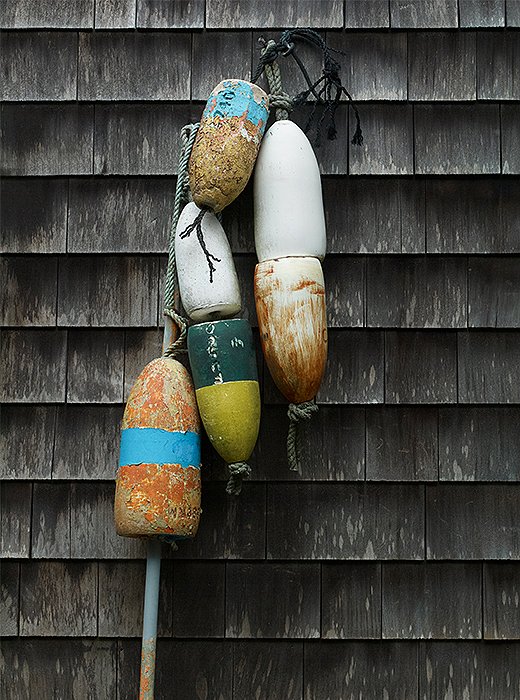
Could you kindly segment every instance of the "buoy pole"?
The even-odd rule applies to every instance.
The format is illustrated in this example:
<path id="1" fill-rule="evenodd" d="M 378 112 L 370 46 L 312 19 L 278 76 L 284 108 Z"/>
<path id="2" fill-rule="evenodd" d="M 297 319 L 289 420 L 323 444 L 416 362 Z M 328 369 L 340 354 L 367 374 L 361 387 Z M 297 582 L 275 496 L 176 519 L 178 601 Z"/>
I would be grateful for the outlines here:
<path id="1" fill-rule="evenodd" d="M 140 700 L 154 700 L 154 691 L 156 656 L 157 628 L 161 562 L 161 545 L 157 537 L 148 539 L 143 623 L 140 683 Z"/>

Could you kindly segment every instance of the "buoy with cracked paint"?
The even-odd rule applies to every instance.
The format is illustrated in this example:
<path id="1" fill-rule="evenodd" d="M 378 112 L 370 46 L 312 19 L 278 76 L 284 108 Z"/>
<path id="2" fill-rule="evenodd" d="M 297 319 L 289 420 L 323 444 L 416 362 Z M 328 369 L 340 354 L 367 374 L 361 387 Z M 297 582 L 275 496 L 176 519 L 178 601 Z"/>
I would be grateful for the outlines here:
<path id="1" fill-rule="evenodd" d="M 188 350 L 200 415 L 212 445 L 227 463 L 244 462 L 250 457 L 257 439 L 260 422 L 260 396 L 255 353 L 250 325 L 245 319 L 231 319 L 193 325 L 188 329 Z"/>
<path id="2" fill-rule="evenodd" d="M 202 212 L 195 203 L 191 202 L 185 206 L 180 216 L 175 237 L 175 255 L 180 294 L 183 306 L 187 313 L 194 321 L 200 322 L 228 318 L 238 314 L 241 308 L 240 289 L 231 251 L 225 232 L 215 215 L 208 211 L 204 212 L 200 225 L 201 241 L 195 230 L 186 235 L 193 223 Z"/>
<path id="3" fill-rule="evenodd" d="M 189 162 L 189 178 L 191 193 L 194 201 L 200 208 L 207 208 L 216 213 L 228 206 L 244 189 L 252 173 L 269 114 L 267 94 L 257 85 L 238 79 L 227 79 L 218 84 L 210 95 L 204 110 Z"/>
<path id="4" fill-rule="evenodd" d="M 289 257 L 260 262 L 256 267 L 254 284 L 256 307 L 263 353 L 274 381 L 285 397 L 292 403 L 300 403 L 312 400 L 318 391 L 324 373 L 327 356 L 327 328 L 324 279 L 320 261 L 311 257 Z"/>
<path id="5" fill-rule="evenodd" d="M 193 385 L 187 370 L 174 359 L 162 357 L 154 360 L 145 367 L 137 379 L 129 395 L 122 422 L 120 464 L 116 479 L 115 512 L 117 534 L 131 537 L 165 535 L 176 539 L 193 538 L 197 532 L 201 510 L 200 445 L 200 424 Z"/>
<path id="6" fill-rule="evenodd" d="M 312 146 L 303 131 L 291 120 L 281 120 L 274 123 L 264 136 L 254 172 L 254 216 L 255 246 L 259 262 L 292 256 L 309 256 L 323 260 L 326 253 L 326 231 L 320 173 L 318 164 Z"/>

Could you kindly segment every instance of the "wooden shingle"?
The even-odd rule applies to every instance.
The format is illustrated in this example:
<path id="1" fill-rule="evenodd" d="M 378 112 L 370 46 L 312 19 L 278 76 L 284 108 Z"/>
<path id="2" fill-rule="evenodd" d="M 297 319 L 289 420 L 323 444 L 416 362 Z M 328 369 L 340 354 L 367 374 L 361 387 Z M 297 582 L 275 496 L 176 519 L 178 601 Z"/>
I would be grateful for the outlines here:
<path id="1" fill-rule="evenodd" d="M 129 394 L 136 380 L 141 372 L 148 363 L 154 359 L 162 355 L 162 333 L 156 330 L 144 331 L 129 331 L 125 331 L 125 345 L 124 354 L 125 358 L 124 367 L 124 395 L 123 400 L 127 400 Z"/>
<path id="2" fill-rule="evenodd" d="M 387 331 L 385 335 L 385 401 L 390 404 L 409 403 L 451 403 L 457 400 L 457 341 L 454 333 L 435 331 Z"/>
<path id="3" fill-rule="evenodd" d="M 419 559 L 423 557 L 424 547 L 423 520 L 424 516 L 423 487 L 418 485 L 340 484 L 293 484 L 268 485 L 267 544 L 268 559 Z"/>
<path id="4" fill-rule="evenodd" d="M 174 2 L 165 2 L 162 0 L 135 0 L 137 5 L 137 27 L 148 29 L 166 28 L 171 29 L 186 29 L 190 28 L 197 29 L 204 27 L 204 22 L 205 0 L 177 0 Z"/>
<path id="5" fill-rule="evenodd" d="M 0 99 L 7 101 L 56 101 L 75 100 L 77 95 L 77 63 L 78 39 L 76 33 L 46 32 L 4 32 L 2 39 L 2 52 L 0 56 Z"/>
<path id="6" fill-rule="evenodd" d="M 210 637 L 221 638 L 225 636 L 225 610 L 226 566 L 225 562 L 174 561 L 173 565 L 172 614 L 172 634 L 176 637 L 194 637 L 203 638 Z M 193 581 L 197 582 L 197 596 L 193 596 Z"/>
<path id="7" fill-rule="evenodd" d="M 190 94 L 191 66 L 191 36 L 186 33 L 130 33 L 97 32 L 81 34 L 79 46 L 78 84 L 78 99 L 90 101 L 100 100 L 109 101 L 183 100 L 189 100 Z"/>
<path id="8" fill-rule="evenodd" d="M 461 28 L 472 27 L 503 27 L 505 24 L 505 0 L 459 0 L 459 20 Z"/>
<path id="9" fill-rule="evenodd" d="M 484 639 L 520 639 L 520 589 L 518 573 L 518 563 L 501 563 L 485 562 L 483 566 L 484 585 L 483 590 Z"/>
<path id="10" fill-rule="evenodd" d="M 243 28 L 256 28 L 312 27 L 315 29 L 333 27 L 343 27 L 343 2 L 339 0 L 305 0 L 301 2 L 286 2 L 282 0 L 272 0 L 268 3 L 260 2 L 253 0 L 206 0 L 206 26 L 211 29 L 226 28 L 238 29 Z"/>
<path id="11" fill-rule="evenodd" d="M 502 146 L 502 174 L 515 175 L 520 174 L 520 109 L 518 105 L 502 105 L 501 110 Z"/>
<path id="12" fill-rule="evenodd" d="M 3 561 L 0 570 L 0 628 L 3 637 L 17 636 L 19 628 L 19 601 L 20 563 L 13 561 Z"/>
<path id="13" fill-rule="evenodd" d="M 345 11 L 345 27 L 349 29 L 378 28 L 385 28 L 389 26 L 389 3 L 385 0 L 364 0 L 363 4 L 356 0 L 346 0 Z"/>
<path id="14" fill-rule="evenodd" d="M 89 105 L 70 104 L 56 105 L 30 105 L 13 103 L 4 105 L 2 109 L 1 128 L 2 138 L 1 175 L 41 175 L 45 176 L 60 175 L 79 175 L 92 173 L 93 142 L 93 107 Z"/>
<path id="15" fill-rule="evenodd" d="M 320 569 L 318 564 L 228 563 L 226 574 L 226 637 L 255 638 L 315 638 L 320 636 Z M 256 604 L 262 599 L 262 605 Z"/>
<path id="16" fill-rule="evenodd" d="M 392 28 L 428 29 L 441 28 L 456 28 L 458 25 L 458 9 L 457 0 L 423 0 L 390 0 L 390 19 Z"/>
<path id="17" fill-rule="evenodd" d="M 403 639 L 434 638 L 439 639 L 462 638 L 467 639 L 480 638 L 482 633 L 481 566 L 475 563 L 385 563 L 383 567 L 382 588 L 382 636 L 386 639 Z"/>
<path id="18" fill-rule="evenodd" d="M 469 327 L 516 328 L 520 327 L 520 271 L 517 258 L 504 259 L 487 256 L 471 258 L 468 267 L 468 301 Z"/>
<path id="19" fill-rule="evenodd" d="M 500 135 L 499 110 L 497 105 L 416 105 L 415 110 L 415 172 L 420 175 L 447 174 L 461 175 L 474 174 L 482 175 L 500 172 Z"/>
<path id="20" fill-rule="evenodd" d="M 0 411 L 0 479 L 46 479 L 51 478 L 55 435 L 56 406 L 42 406 L 16 405 L 4 405 Z"/>
<path id="21" fill-rule="evenodd" d="M 136 20 L 136 0 L 95 0 L 95 29 L 121 29 L 134 28 Z"/>
<path id="22" fill-rule="evenodd" d="M 25 559 L 29 558 L 31 553 L 31 508 L 33 487 L 31 483 L 15 482 L 2 482 L 0 486 L 0 556 L 4 558 Z"/>
<path id="23" fill-rule="evenodd" d="M 56 253 L 65 252 L 67 223 L 68 182 L 64 179 L 42 179 L 32 180 L 0 178 L 0 200 L 2 204 L 2 233 L 0 245 L 1 252 L 16 253 Z"/>
<path id="24" fill-rule="evenodd" d="M 238 641 L 233 643 L 233 685 L 234 697 L 243 698 L 248 696 L 282 698 L 286 700 L 300 700 L 303 696 L 303 642 L 294 642 L 278 641 L 274 644 L 270 641 L 249 641 Z"/>
<path id="25" fill-rule="evenodd" d="M 381 637 L 381 565 L 374 563 L 349 563 L 323 563 L 322 568 L 322 618 L 321 637 L 327 639 L 377 639 Z"/>
<path id="26" fill-rule="evenodd" d="M 223 80 L 227 78 L 235 78 L 249 80 L 251 71 L 252 38 L 250 32 L 212 32 L 207 34 L 193 33 L 193 54 L 196 58 L 193 64 L 192 89 L 192 99 L 206 101 L 215 87 Z M 287 90 L 287 83 L 284 72 L 285 84 Z"/>
<path id="27" fill-rule="evenodd" d="M 361 327 L 365 325 L 365 259 L 357 257 L 326 257 L 323 266 L 326 286 L 327 323 L 329 327 Z"/>
<path id="28" fill-rule="evenodd" d="M 478 559 L 518 559 L 520 555 L 520 527 L 517 516 L 520 505 L 520 490 L 517 484 L 450 484 L 444 483 L 437 486 L 426 485 L 426 513 L 427 559 L 480 560 Z"/>
<path id="29" fill-rule="evenodd" d="M 520 409 L 516 407 L 502 406 L 489 407 L 485 406 L 466 407 L 461 406 L 439 409 L 439 478 L 443 480 L 466 481 L 520 481 L 520 449 L 517 438 L 518 427 L 520 419 Z"/>
<path id="30" fill-rule="evenodd" d="M 53 558 L 66 559 L 70 557 L 71 547 L 70 518 L 70 486 L 63 482 L 41 482 L 33 485 L 33 495 L 31 531 L 31 558 L 36 559 L 42 559 Z"/>
<path id="31" fill-rule="evenodd" d="M 57 274 L 57 259 L 53 257 L 32 256 L 30 257 L 5 257 L 0 260 L 0 285 L 3 291 L 3 297 L 0 303 L 0 322 L 7 326 L 56 326 Z"/>
<path id="32" fill-rule="evenodd" d="M 366 439 L 366 480 L 385 481 L 436 481 L 438 477 L 438 418 L 437 409 L 428 407 L 415 406 L 411 409 L 400 407 L 374 407 L 367 410 Z"/>
<path id="33" fill-rule="evenodd" d="M 35 3 L 30 0 L 22 0 L 18 3 L 3 3 L 0 12 L 0 28 L 7 28 L 26 29 L 45 28 L 54 29 L 59 28 L 68 29 L 92 28 L 94 15 L 94 0 L 76 0 L 72 3 L 67 0 L 56 0 L 52 3 L 42 2 Z"/>
<path id="34" fill-rule="evenodd" d="M 97 564 L 78 562 L 42 562 L 30 561 L 22 566 L 20 584 L 20 636 L 80 636 L 97 636 L 98 587 Z"/>
<path id="35" fill-rule="evenodd" d="M 482 100 L 520 100 L 520 36 L 513 32 L 487 32 L 478 34 L 477 41 L 477 97 Z"/>
<path id="36" fill-rule="evenodd" d="M 123 399 L 124 365 L 124 331 L 92 331 L 69 331 L 69 336 L 67 366 L 67 402 L 72 403 L 121 403 Z"/>
<path id="37" fill-rule="evenodd" d="M 506 0 L 506 22 L 508 27 L 520 27 L 520 4 L 515 0 Z"/>
<path id="38" fill-rule="evenodd" d="M 458 340 L 458 368 L 459 402 L 464 403 L 520 403 L 520 368 L 517 361 L 520 344 L 520 334 L 514 331 L 506 332 L 477 331 L 468 333 L 460 333 Z"/>

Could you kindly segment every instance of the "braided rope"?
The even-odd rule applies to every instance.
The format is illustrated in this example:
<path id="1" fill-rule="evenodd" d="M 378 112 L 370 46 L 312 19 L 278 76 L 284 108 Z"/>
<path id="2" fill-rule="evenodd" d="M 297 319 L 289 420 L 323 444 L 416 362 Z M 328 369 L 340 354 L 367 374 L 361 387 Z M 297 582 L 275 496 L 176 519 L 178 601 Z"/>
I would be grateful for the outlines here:
<path id="1" fill-rule="evenodd" d="M 244 478 L 249 478 L 251 475 L 251 469 L 246 462 L 237 462 L 228 464 L 229 478 L 226 488 L 226 492 L 230 495 L 234 495 L 236 496 L 240 494 L 242 489 L 242 482 Z"/>
<path id="2" fill-rule="evenodd" d="M 185 345 L 188 324 L 188 320 L 176 311 L 176 295 L 177 273 L 175 255 L 175 240 L 176 230 L 182 208 L 189 200 L 188 163 L 199 126 L 199 123 L 186 125 L 180 131 L 181 146 L 179 154 L 178 170 L 173 213 L 169 239 L 168 260 L 164 293 L 164 315 L 173 320 L 179 329 L 178 338 L 169 345 L 162 354 L 166 357 L 173 357 L 182 352 L 186 352 Z"/>
<path id="3" fill-rule="evenodd" d="M 287 439 L 287 452 L 289 467 L 291 471 L 298 471 L 299 467 L 299 453 L 297 437 L 297 429 L 298 423 L 302 420 L 309 420 L 316 411 L 318 411 L 318 407 L 312 400 L 298 404 L 289 404 L 287 415 L 290 421 Z"/>
<path id="4" fill-rule="evenodd" d="M 293 101 L 289 95 L 282 89 L 282 85 L 280 69 L 276 59 L 271 63 L 266 63 L 263 68 L 269 87 L 270 92 L 269 99 L 269 105 L 276 108 L 275 116 L 277 120 L 288 119 L 289 114 L 293 109 Z M 262 55 L 268 54 L 277 46 L 275 41 L 269 40 L 262 50 Z"/>

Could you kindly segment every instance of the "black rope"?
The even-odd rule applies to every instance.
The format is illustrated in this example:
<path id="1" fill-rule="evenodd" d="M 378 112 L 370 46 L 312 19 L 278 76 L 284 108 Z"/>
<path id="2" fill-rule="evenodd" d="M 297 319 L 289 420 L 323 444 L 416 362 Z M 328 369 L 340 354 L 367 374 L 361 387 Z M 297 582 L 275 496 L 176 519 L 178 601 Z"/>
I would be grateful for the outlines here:
<path id="1" fill-rule="evenodd" d="M 193 231 L 196 230 L 198 241 L 205 255 L 209 267 L 210 283 L 213 283 L 213 273 L 217 270 L 212 261 L 221 262 L 222 261 L 210 253 L 207 248 L 204 238 L 202 228 L 202 220 L 207 211 L 208 210 L 202 209 L 193 222 L 184 229 L 178 236 L 182 239 L 188 238 Z"/>
<path id="2" fill-rule="evenodd" d="M 339 74 L 341 69 L 340 65 L 334 58 L 331 52 L 344 53 L 335 49 L 330 48 L 317 32 L 309 28 L 284 30 L 281 35 L 279 40 L 262 54 L 255 72 L 252 76 L 253 84 L 258 81 L 266 65 L 271 64 L 281 56 L 292 56 L 300 70 L 308 87 L 293 98 L 295 104 L 304 104 L 312 96 L 315 101 L 304 131 L 309 132 L 314 124 L 318 107 L 323 107 L 321 114 L 316 126 L 316 134 L 315 143 L 319 146 L 322 129 L 326 127 L 327 138 L 332 141 L 337 137 L 336 118 L 336 111 L 340 104 L 342 94 L 346 96 L 353 111 L 356 119 L 356 128 L 351 143 L 355 145 L 361 145 L 363 141 L 360 119 L 357 107 L 351 95 L 343 85 Z M 304 64 L 295 51 L 295 40 L 310 43 L 322 52 L 323 60 L 322 75 L 313 82 Z"/>

